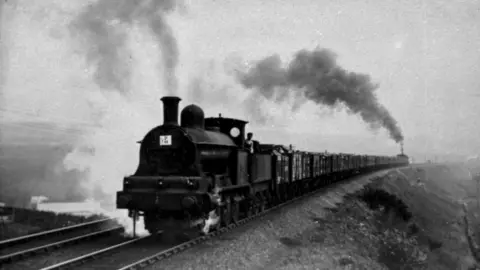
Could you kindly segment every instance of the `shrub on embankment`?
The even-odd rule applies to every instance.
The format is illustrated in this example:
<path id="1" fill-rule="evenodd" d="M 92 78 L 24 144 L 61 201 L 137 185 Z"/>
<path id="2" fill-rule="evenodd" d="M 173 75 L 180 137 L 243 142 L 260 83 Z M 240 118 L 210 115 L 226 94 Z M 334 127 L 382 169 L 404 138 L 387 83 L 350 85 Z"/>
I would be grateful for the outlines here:
<path id="1" fill-rule="evenodd" d="M 378 248 L 377 253 L 377 261 L 388 267 L 388 269 L 419 269 L 427 267 L 427 255 L 430 247 L 419 242 L 419 228 L 412 220 L 412 215 L 409 211 L 407 206 L 400 198 L 381 189 L 377 189 L 374 185 L 368 185 L 355 195 L 362 201 L 373 211 L 376 234 L 380 236 L 377 244 Z M 430 249 L 438 248 L 442 244 L 434 243 Z"/>
<path id="2" fill-rule="evenodd" d="M 408 261 L 410 256 L 418 256 L 422 250 L 426 251 L 425 264 L 432 269 L 466 269 L 475 264 L 473 253 L 467 241 L 465 230 L 464 214 L 461 200 L 471 192 L 471 184 L 465 179 L 467 172 L 462 173 L 458 168 L 442 165 L 430 165 L 422 167 L 413 167 L 394 170 L 385 177 L 374 181 L 365 187 L 359 197 L 373 209 L 379 210 L 378 224 L 384 227 L 384 231 L 390 231 L 391 236 L 387 235 L 385 243 L 379 250 L 379 259 L 385 264 L 401 265 L 401 261 Z M 410 269 L 421 269 L 422 265 L 418 265 Z M 390 269 L 397 269 L 392 265 Z"/>

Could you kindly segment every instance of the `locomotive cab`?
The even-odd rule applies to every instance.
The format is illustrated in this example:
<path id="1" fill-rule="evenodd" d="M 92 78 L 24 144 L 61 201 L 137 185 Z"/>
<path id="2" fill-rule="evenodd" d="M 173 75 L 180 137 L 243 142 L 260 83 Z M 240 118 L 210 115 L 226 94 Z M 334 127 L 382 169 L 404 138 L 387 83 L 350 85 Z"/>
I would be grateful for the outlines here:
<path id="1" fill-rule="evenodd" d="M 245 140 L 245 125 L 249 122 L 241 120 L 230 118 L 223 118 L 220 113 L 219 117 L 210 117 L 205 119 L 205 125 L 206 129 L 218 130 L 222 133 L 228 135 L 235 143 L 239 148 L 243 147 Z"/>

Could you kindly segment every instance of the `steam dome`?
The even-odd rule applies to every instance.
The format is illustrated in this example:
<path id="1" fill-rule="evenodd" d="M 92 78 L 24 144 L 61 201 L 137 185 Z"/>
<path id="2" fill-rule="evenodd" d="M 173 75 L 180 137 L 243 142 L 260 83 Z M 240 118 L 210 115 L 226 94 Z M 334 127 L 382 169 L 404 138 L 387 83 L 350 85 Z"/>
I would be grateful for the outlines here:
<path id="1" fill-rule="evenodd" d="M 205 119 L 203 110 L 198 106 L 193 104 L 187 106 L 182 110 L 181 115 L 181 125 L 182 127 L 191 128 L 199 128 L 204 129 L 205 123 Z"/>

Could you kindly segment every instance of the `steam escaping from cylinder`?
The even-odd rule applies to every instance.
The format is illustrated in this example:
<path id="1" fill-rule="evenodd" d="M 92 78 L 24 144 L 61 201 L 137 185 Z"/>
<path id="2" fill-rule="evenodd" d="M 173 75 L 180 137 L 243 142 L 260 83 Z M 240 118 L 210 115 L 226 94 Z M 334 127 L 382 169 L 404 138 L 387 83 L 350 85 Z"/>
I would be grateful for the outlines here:
<path id="1" fill-rule="evenodd" d="M 208 217 L 205 221 L 205 223 L 202 229 L 202 233 L 206 235 L 207 234 L 210 232 L 211 228 L 215 227 L 219 222 L 220 220 L 219 216 L 215 213 L 215 210 L 211 210 L 213 211 L 210 211 Z"/>
<path id="2" fill-rule="evenodd" d="M 236 70 L 235 75 L 238 81 L 244 86 L 251 89 L 255 89 L 266 98 L 275 101 L 282 101 L 290 96 L 288 92 L 295 89 L 295 108 L 307 100 L 311 101 L 319 105 L 326 105 L 331 108 L 342 104 L 346 107 L 348 112 L 359 115 L 372 129 L 385 128 L 393 140 L 398 143 L 402 142 L 404 138 L 401 130 L 397 122 L 383 105 L 379 103 L 375 92 L 380 86 L 371 81 L 368 75 L 347 71 L 338 65 L 336 61 L 337 55 L 328 49 L 318 48 L 312 51 L 302 50 L 296 53 L 292 61 L 284 67 L 279 55 L 272 55 L 261 60 L 245 71 Z"/>
<path id="3" fill-rule="evenodd" d="M 135 222 L 136 223 L 135 228 L 135 236 L 141 236 L 139 237 L 145 236 L 151 234 L 145 228 L 144 224 L 144 220 L 143 217 L 139 217 L 139 219 L 135 221 L 131 218 L 118 211 L 107 211 L 103 210 L 101 213 L 109 217 L 114 218 L 124 227 L 124 235 L 130 237 L 134 236 L 134 227 L 133 222 Z"/>

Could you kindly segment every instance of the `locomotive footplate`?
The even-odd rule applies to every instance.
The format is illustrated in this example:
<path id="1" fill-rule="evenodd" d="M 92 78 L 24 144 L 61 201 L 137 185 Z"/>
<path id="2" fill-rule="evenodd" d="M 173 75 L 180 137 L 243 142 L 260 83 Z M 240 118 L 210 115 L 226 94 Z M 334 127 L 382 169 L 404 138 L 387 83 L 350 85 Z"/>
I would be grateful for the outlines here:
<path id="1" fill-rule="evenodd" d="M 151 209 L 155 207 L 156 195 L 150 192 L 117 192 L 117 208 L 122 209 L 145 210 Z"/>
<path id="2" fill-rule="evenodd" d="M 133 192 L 118 191 L 117 194 L 117 209 L 131 209 L 143 211 L 156 210 L 167 210 L 171 211 L 182 210 L 193 207 L 196 205 L 198 206 L 202 199 L 202 195 L 197 193 L 190 193 L 180 192 L 176 193 L 146 192 L 141 192 L 137 191 Z"/>

